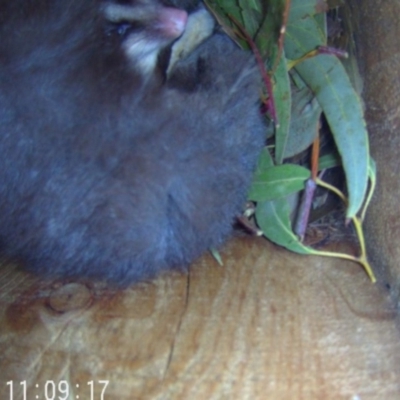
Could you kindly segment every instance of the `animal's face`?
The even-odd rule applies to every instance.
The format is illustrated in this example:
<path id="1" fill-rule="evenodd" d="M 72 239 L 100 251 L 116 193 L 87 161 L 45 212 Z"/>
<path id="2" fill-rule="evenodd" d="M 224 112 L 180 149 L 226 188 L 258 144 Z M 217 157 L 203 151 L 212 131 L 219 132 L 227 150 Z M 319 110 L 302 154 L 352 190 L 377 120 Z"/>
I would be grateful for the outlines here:
<path id="1" fill-rule="evenodd" d="M 162 49 L 182 34 L 185 29 L 187 20 L 187 15 L 186 11 L 177 8 L 167 7 L 155 1 L 142 0 L 133 2 L 121 4 L 113 2 L 108 2 L 104 3 L 103 8 L 104 15 L 110 24 L 110 34 L 117 34 L 121 36 L 123 49 L 133 66 L 141 70 L 145 76 L 153 71 L 155 67 L 159 53 Z"/>

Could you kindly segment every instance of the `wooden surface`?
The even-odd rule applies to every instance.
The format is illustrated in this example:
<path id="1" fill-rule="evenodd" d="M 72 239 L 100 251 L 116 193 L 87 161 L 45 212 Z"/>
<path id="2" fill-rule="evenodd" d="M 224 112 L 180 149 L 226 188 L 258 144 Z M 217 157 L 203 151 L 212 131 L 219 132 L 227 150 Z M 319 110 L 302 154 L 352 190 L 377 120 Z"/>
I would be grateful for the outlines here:
<path id="1" fill-rule="evenodd" d="M 39 394 L 43 398 L 43 386 L 46 381 L 68 381 L 74 389 L 68 398 L 90 399 L 87 382 L 91 380 L 109 380 L 104 396 L 104 400 L 163 399 L 275 399 L 347 399 L 351 400 L 382 399 L 400 399 L 400 336 L 394 312 L 383 289 L 369 282 L 364 272 L 358 265 L 335 260 L 296 256 L 263 241 L 252 239 L 235 239 L 221 253 L 225 262 L 224 268 L 219 265 L 207 254 L 185 275 L 170 273 L 156 280 L 121 291 L 108 289 L 98 285 L 45 282 L 9 267 L 2 269 L 0 280 L 0 399 L 9 400 L 7 381 L 14 380 L 14 399 L 22 399 L 18 382 L 27 379 L 29 400 Z M 101 399 L 98 384 L 95 399 Z"/>
<path id="2" fill-rule="evenodd" d="M 362 7 L 359 0 L 351 0 L 350 3 L 357 41 L 357 55 L 364 80 L 364 89 L 363 96 L 366 106 L 365 114 L 369 130 L 371 153 L 377 165 L 377 185 L 373 200 L 365 221 L 366 237 L 371 259 L 380 275 L 392 281 L 392 297 L 400 304 L 400 247 L 398 243 L 400 232 L 399 204 L 400 190 L 400 162 L 400 49 L 399 43 L 400 29 L 400 0 L 362 0 Z"/>

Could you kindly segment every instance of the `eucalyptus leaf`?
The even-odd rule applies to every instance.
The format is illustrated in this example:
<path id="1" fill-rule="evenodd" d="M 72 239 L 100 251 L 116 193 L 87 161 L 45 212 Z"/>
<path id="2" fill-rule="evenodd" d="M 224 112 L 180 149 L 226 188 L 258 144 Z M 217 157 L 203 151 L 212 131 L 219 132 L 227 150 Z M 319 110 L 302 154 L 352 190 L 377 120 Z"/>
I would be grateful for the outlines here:
<path id="1" fill-rule="evenodd" d="M 306 85 L 301 89 L 292 88 L 292 103 L 291 112 L 290 127 L 285 148 L 284 151 L 283 158 L 291 157 L 307 149 L 315 140 L 322 110 L 317 100 L 311 91 Z"/>
<path id="2" fill-rule="evenodd" d="M 311 51 L 322 45 L 326 45 L 327 41 L 324 29 L 321 27 L 313 17 L 306 17 L 306 18 L 289 23 L 287 29 L 284 46 L 286 55 L 289 59 L 294 60 L 299 59 Z M 318 71 L 314 72 L 318 74 Z"/>
<path id="3" fill-rule="evenodd" d="M 291 3 L 289 18 L 288 22 L 291 23 L 295 21 L 299 20 L 307 16 L 313 16 L 318 13 L 322 13 L 328 11 L 328 6 L 325 0 L 292 0 Z"/>
<path id="4" fill-rule="evenodd" d="M 360 99 L 353 88 L 344 68 L 340 61 L 333 55 L 319 55 L 308 59 L 296 65 L 295 69 L 316 96 L 329 124 L 342 160 L 343 167 L 345 171 L 349 198 L 349 204 L 347 210 L 347 217 L 351 218 L 358 212 L 364 200 L 368 179 L 369 149 L 367 132 Z M 322 43 L 324 34 L 317 23 L 313 18 L 307 17 L 288 26 L 288 30 L 285 43 L 285 49 L 289 57 L 293 59 L 302 56 Z"/>
<path id="5" fill-rule="evenodd" d="M 263 2 L 265 0 L 239 0 L 240 6 L 244 9 L 248 8 L 259 12 L 261 15 L 262 11 L 263 7 L 262 8 Z"/>
<path id="6" fill-rule="evenodd" d="M 249 48 L 244 40 L 238 40 L 233 31 L 236 27 L 235 25 L 229 16 L 233 16 L 239 23 L 243 24 L 241 9 L 236 1 L 226 0 L 204 0 L 205 3 L 218 22 L 223 28 L 226 33 L 234 40 L 238 41 L 243 48 Z"/>
<path id="7" fill-rule="evenodd" d="M 290 209 L 286 199 L 278 199 L 280 200 L 268 201 L 258 203 L 255 215 L 257 223 L 267 238 L 277 244 L 297 253 L 304 254 L 316 254 L 317 252 L 311 248 L 303 245 L 292 231 L 289 215 L 290 215 Z"/>
<path id="8" fill-rule="evenodd" d="M 329 55 L 321 55 L 305 61 L 296 67 L 299 73 L 313 90 L 323 110 L 330 127 L 340 154 L 345 172 L 349 199 L 349 205 L 346 213 L 348 218 L 354 217 L 363 203 L 367 187 L 368 179 L 369 149 L 368 137 L 361 102 L 350 81 L 343 66 L 336 57 Z"/>
<path id="9" fill-rule="evenodd" d="M 209 0 L 208 2 L 211 4 L 215 3 L 216 4 L 221 8 L 226 15 L 231 15 L 237 20 L 242 23 L 243 23 L 243 21 L 241 17 L 242 11 L 238 1 L 232 0 Z"/>
<path id="10" fill-rule="evenodd" d="M 255 43 L 259 50 L 261 55 L 269 60 L 269 64 L 273 65 L 278 52 L 277 43 L 278 45 L 279 38 L 282 34 L 281 29 L 284 23 L 284 16 L 286 5 L 289 0 L 268 0 L 263 3 L 264 8 L 263 13 L 263 21 L 257 34 L 255 37 Z"/>
<path id="11" fill-rule="evenodd" d="M 292 164 L 286 164 L 256 171 L 248 196 L 249 199 L 253 201 L 263 201 L 286 197 L 287 195 L 303 190 L 305 181 L 310 177 L 310 171 L 303 167 Z"/>
<path id="12" fill-rule="evenodd" d="M 369 175 L 370 179 L 374 181 L 376 180 L 377 169 L 375 160 L 371 157 L 370 156 L 369 163 L 369 168 L 368 166 Z"/>
<path id="13" fill-rule="evenodd" d="M 255 174 L 257 174 L 262 173 L 265 169 L 270 168 L 274 166 L 274 163 L 271 155 L 267 148 L 264 148 L 261 153 L 259 157 Z"/>
<path id="14" fill-rule="evenodd" d="M 338 153 L 334 153 L 326 155 L 325 155 L 319 158 L 319 171 L 326 169 L 332 168 L 341 165 L 341 161 L 340 156 Z"/>
<path id="15" fill-rule="evenodd" d="M 291 120 L 291 108 L 292 104 L 290 84 L 286 61 L 283 53 L 282 55 L 276 69 L 274 77 L 275 81 L 273 87 L 273 92 L 278 122 L 275 134 L 275 160 L 279 165 L 283 162 L 286 145 L 288 139 L 290 122 Z"/>
<path id="16" fill-rule="evenodd" d="M 222 258 L 219 252 L 216 248 L 212 247 L 213 248 L 209 248 L 209 250 L 212 255 L 219 265 L 222 266 L 224 265 L 222 259 Z"/>
<path id="17" fill-rule="evenodd" d="M 250 36 L 253 37 L 257 31 L 259 27 L 260 22 L 259 18 L 259 14 L 253 10 L 249 10 L 243 11 L 242 14 L 243 25 Z"/>
<path id="18" fill-rule="evenodd" d="M 318 25 L 318 28 L 323 32 L 324 32 L 325 37 L 327 37 L 327 20 L 326 15 L 325 13 L 315 14 L 314 18 L 316 21 Z"/>

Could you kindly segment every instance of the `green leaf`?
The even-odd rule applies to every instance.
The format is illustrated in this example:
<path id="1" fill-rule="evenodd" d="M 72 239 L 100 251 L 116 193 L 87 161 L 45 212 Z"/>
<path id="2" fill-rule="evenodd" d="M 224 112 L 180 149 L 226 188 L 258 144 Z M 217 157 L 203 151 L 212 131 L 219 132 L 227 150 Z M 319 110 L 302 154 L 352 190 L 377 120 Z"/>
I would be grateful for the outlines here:
<path id="1" fill-rule="evenodd" d="M 317 100 L 311 91 L 307 86 L 305 86 L 300 90 L 295 87 L 292 87 L 292 101 L 290 127 L 285 148 L 284 151 L 283 158 L 291 157 L 301 152 L 309 147 L 315 140 L 322 110 Z"/>
<path id="2" fill-rule="evenodd" d="M 284 46 L 287 57 L 292 60 L 296 60 L 299 59 L 312 50 L 314 50 L 319 46 L 326 45 L 326 36 L 324 30 L 316 21 L 313 17 L 308 17 L 288 24 L 286 33 Z"/>
<path id="3" fill-rule="evenodd" d="M 261 173 L 262 172 L 266 169 L 272 167 L 274 167 L 274 163 L 270 153 L 267 148 L 264 148 L 261 153 L 259 157 L 255 174 Z"/>
<path id="4" fill-rule="evenodd" d="M 336 57 L 329 55 L 322 55 L 305 61 L 296 67 L 299 73 L 313 90 L 323 110 L 330 127 L 340 154 L 346 175 L 346 179 L 349 196 L 349 205 L 347 211 L 347 218 L 355 216 L 362 204 L 365 196 L 368 180 L 369 149 L 368 136 L 360 99 L 354 90 L 342 64 Z"/>
<path id="5" fill-rule="evenodd" d="M 212 247 L 208 249 L 209 250 L 214 258 L 218 263 L 221 267 L 222 266 L 224 265 L 222 259 L 222 258 L 219 252 L 216 248 Z"/>
<path id="6" fill-rule="evenodd" d="M 282 54 L 274 75 L 275 82 L 273 88 L 273 92 L 278 122 L 278 126 L 276 126 L 275 139 L 275 159 L 276 163 L 281 164 L 283 161 L 289 130 L 291 118 L 291 95 L 290 84 L 285 55 Z"/>
<path id="7" fill-rule="evenodd" d="M 249 2 L 248 0 L 238 0 L 241 8 L 241 13 L 242 17 L 241 20 L 245 29 L 251 37 L 254 37 L 260 26 L 261 22 L 261 8 L 260 4 L 256 1 Z"/>
<path id="8" fill-rule="evenodd" d="M 284 22 L 284 16 L 287 0 L 265 0 L 263 4 L 264 13 L 263 16 L 263 20 L 258 33 L 255 38 L 255 42 L 262 56 L 269 59 L 269 64 L 273 66 L 278 50 L 278 45 L 277 47 L 278 40 L 282 33 L 281 29 Z"/>
<path id="9" fill-rule="evenodd" d="M 241 16 L 242 13 L 239 5 L 236 1 L 228 0 L 208 0 L 208 3 L 214 8 L 215 5 L 220 8 L 223 12 L 223 13 L 227 15 L 231 15 L 240 22 L 243 23 Z"/>
<path id="10" fill-rule="evenodd" d="M 322 169 L 327 169 L 342 165 L 341 162 L 340 157 L 338 153 L 331 153 L 333 154 L 328 154 L 321 157 L 320 156 L 319 163 L 319 171 L 324 170 Z"/>
<path id="11" fill-rule="evenodd" d="M 376 181 L 376 177 L 377 171 L 376 164 L 375 160 L 371 157 L 370 156 L 369 165 L 369 178 L 374 182 Z"/>
<path id="12" fill-rule="evenodd" d="M 292 0 L 290 9 L 289 18 L 289 23 L 299 20 L 307 16 L 314 16 L 315 14 L 324 12 L 328 11 L 328 6 L 325 0 Z"/>
<path id="13" fill-rule="evenodd" d="M 300 191 L 304 188 L 304 183 L 310 176 L 310 171 L 303 167 L 292 164 L 286 164 L 262 170 L 257 170 L 252 183 L 248 196 L 249 199 L 255 201 L 262 201 L 275 199 L 285 197 L 290 194 Z"/>
<path id="14" fill-rule="evenodd" d="M 249 48 L 249 44 L 243 39 L 234 33 L 238 28 L 238 24 L 253 38 L 258 31 L 263 20 L 263 8 L 260 0 L 253 0 L 249 1 L 245 0 L 205 0 L 206 4 L 217 20 L 223 27 L 226 33 L 239 43 L 242 48 Z"/>
<path id="15" fill-rule="evenodd" d="M 231 19 L 227 16 L 229 15 L 233 17 L 244 27 L 244 22 L 242 18 L 241 10 L 239 6 L 236 1 L 228 0 L 204 0 L 205 3 L 218 22 L 224 29 L 225 31 L 232 39 L 237 40 L 233 32 L 235 26 Z M 242 48 L 248 48 L 248 46 L 244 40 L 238 40 Z"/>
<path id="16" fill-rule="evenodd" d="M 362 221 L 365 219 L 365 215 L 371 201 L 376 185 L 376 173 L 377 173 L 375 160 L 374 161 L 371 156 L 370 159 L 368 169 L 368 175 L 370 183 L 368 190 L 367 196 L 364 203 L 363 207 L 361 210 L 360 221 Z"/>
<path id="17" fill-rule="evenodd" d="M 289 207 L 286 198 L 273 201 L 258 202 L 255 214 L 258 226 L 260 227 L 267 238 L 277 244 L 297 253 L 304 254 L 316 254 L 316 251 L 302 244 L 292 230 L 289 215 Z"/>
<path id="18" fill-rule="evenodd" d="M 349 198 L 349 203 L 346 217 L 351 218 L 356 214 L 362 205 L 366 192 L 368 180 L 369 148 L 367 132 L 360 100 L 353 88 L 344 68 L 341 63 L 334 55 L 320 55 L 303 61 L 294 68 L 316 96 L 329 124 L 342 160 L 343 167 L 345 171 Z M 289 57 L 294 59 L 302 56 L 323 43 L 323 33 L 314 18 L 306 18 L 288 26 L 285 49 Z M 321 32 L 318 38 L 317 32 Z"/>

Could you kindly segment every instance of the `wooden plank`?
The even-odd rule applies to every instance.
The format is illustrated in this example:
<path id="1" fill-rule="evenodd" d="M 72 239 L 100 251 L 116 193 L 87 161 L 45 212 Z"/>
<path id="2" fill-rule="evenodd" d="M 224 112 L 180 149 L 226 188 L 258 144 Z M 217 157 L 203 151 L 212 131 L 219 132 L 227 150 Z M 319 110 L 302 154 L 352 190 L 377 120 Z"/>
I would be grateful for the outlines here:
<path id="1" fill-rule="evenodd" d="M 143 399 L 354 399 L 400 399 L 400 344 L 395 312 L 384 290 L 370 283 L 362 269 L 356 264 L 335 260 L 293 255 L 260 239 L 237 239 L 230 242 L 221 253 L 225 264 L 222 268 L 208 254 L 199 260 L 187 274 L 169 273 L 151 282 L 143 283 L 122 291 L 107 288 L 100 284 L 42 281 L 8 266 L 0 276 L 0 365 L 1 377 L 0 398 L 9 399 L 7 381 L 14 380 L 14 399 L 21 398 L 19 381 L 27 379 L 30 397 L 42 395 L 45 382 L 67 380 L 73 390 L 70 398 L 90 399 L 88 381 L 109 380 L 104 400 Z M 101 385 L 97 383 L 96 395 L 99 400 Z"/>

